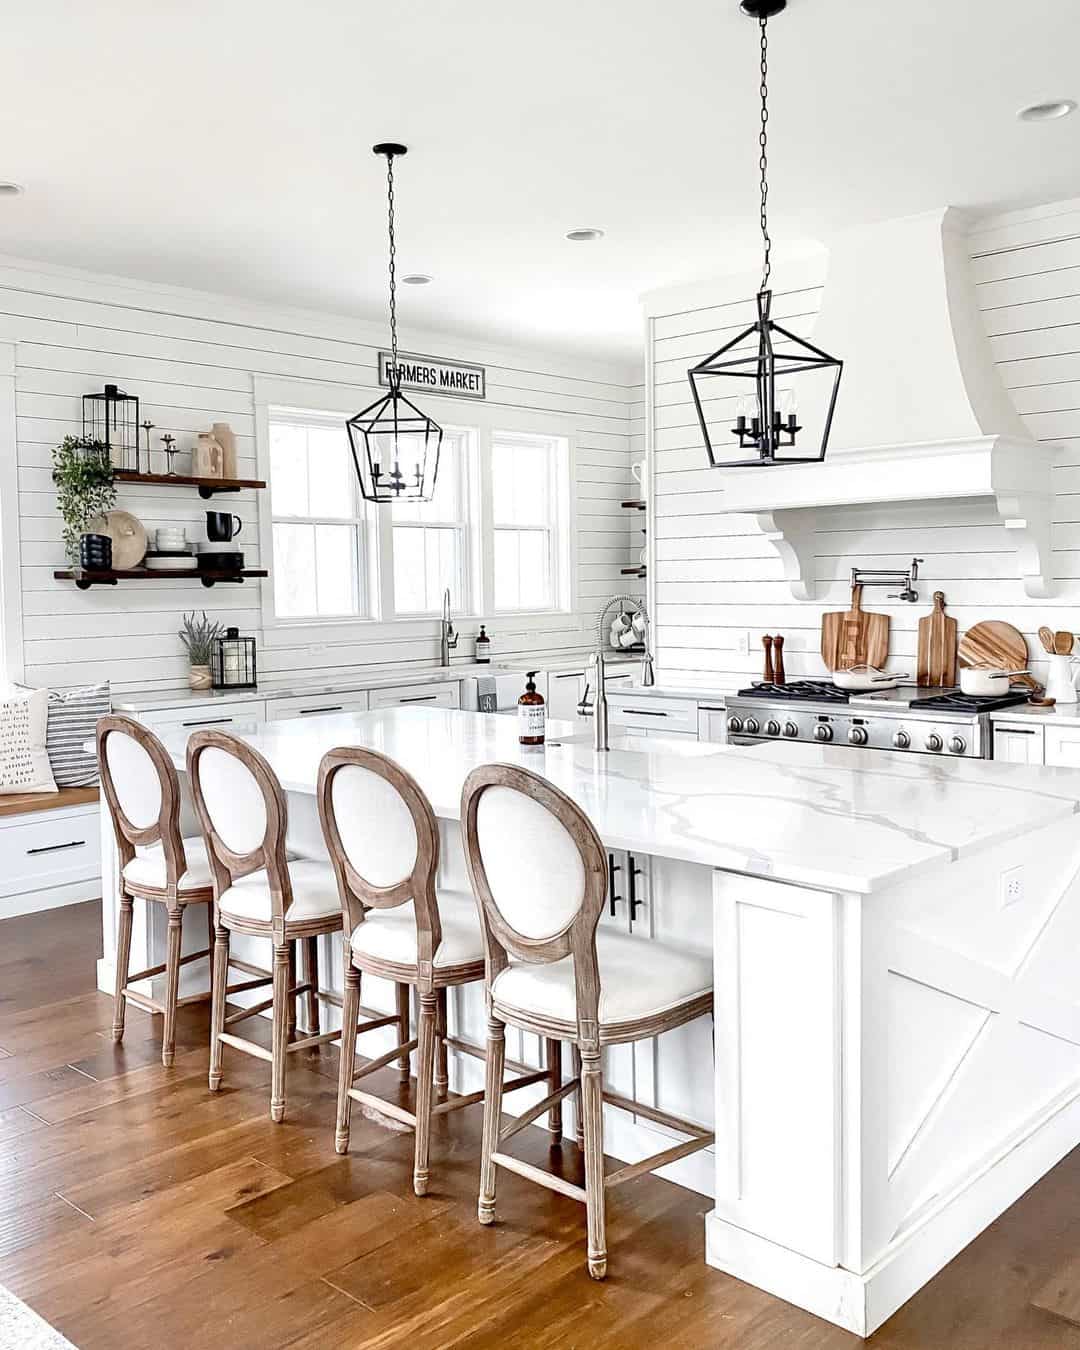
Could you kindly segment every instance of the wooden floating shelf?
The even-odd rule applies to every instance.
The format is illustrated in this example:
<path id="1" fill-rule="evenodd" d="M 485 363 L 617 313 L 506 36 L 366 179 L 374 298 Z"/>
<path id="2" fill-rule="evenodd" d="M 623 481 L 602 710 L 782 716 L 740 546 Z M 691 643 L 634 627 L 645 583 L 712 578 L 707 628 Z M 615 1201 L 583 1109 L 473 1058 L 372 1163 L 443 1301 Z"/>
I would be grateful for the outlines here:
<path id="1" fill-rule="evenodd" d="M 245 489 L 264 489 L 267 483 L 262 480 L 249 480 L 199 477 L 187 475 L 177 475 L 146 473 L 124 470 L 115 470 L 113 479 L 119 483 L 157 487 L 165 486 L 196 487 L 202 499 L 210 499 L 215 493 L 236 492 Z"/>
<path id="2" fill-rule="evenodd" d="M 632 509 L 644 512 L 647 508 L 647 502 L 640 500 L 628 500 L 621 502 L 621 507 L 625 509 Z"/>
<path id="3" fill-rule="evenodd" d="M 268 576 L 267 569 L 246 569 L 239 571 L 201 571 L 189 569 L 155 570 L 137 568 L 133 569 L 90 571 L 79 569 L 55 570 L 53 579 L 74 581 L 79 590 L 85 590 L 94 585 L 115 585 L 122 580 L 162 580 L 199 579 L 205 587 L 211 587 L 217 583 L 241 583 L 248 578 L 264 578 Z"/>

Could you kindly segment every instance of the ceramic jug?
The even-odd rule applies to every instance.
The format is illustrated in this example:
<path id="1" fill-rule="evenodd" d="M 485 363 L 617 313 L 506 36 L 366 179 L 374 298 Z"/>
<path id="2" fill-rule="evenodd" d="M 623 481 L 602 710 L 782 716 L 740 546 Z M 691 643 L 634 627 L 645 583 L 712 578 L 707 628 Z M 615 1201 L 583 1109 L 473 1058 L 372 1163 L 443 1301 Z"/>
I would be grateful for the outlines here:
<path id="1" fill-rule="evenodd" d="M 1048 657 L 1050 669 L 1047 683 L 1046 694 L 1048 698 L 1053 698 L 1057 704 L 1075 704 L 1078 700 L 1074 670 L 1076 659 L 1070 655 L 1050 654 Z"/>

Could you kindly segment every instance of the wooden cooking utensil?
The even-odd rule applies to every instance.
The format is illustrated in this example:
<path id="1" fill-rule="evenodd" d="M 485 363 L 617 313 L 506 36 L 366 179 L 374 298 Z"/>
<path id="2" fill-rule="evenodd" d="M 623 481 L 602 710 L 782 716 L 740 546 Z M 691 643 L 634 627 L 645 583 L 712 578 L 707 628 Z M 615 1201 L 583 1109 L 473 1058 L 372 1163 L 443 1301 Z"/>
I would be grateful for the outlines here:
<path id="1" fill-rule="evenodd" d="M 885 666 L 888 656 L 890 619 L 888 615 L 864 611 L 861 606 L 862 585 L 854 585 L 852 589 L 851 609 L 846 612 L 829 612 L 822 617 L 821 654 L 826 667 L 831 671 L 846 669 L 859 665 L 869 665 L 879 669 Z"/>
<path id="2" fill-rule="evenodd" d="M 765 683 L 774 683 L 774 674 L 772 654 L 773 640 L 772 635 L 765 635 L 762 639 L 762 643 L 764 650 L 764 662 L 763 679 Z"/>
<path id="3" fill-rule="evenodd" d="M 773 641 L 774 667 L 774 682 L 779 685 L 786 684 L 786 676 L 784 664 L 783 651 L 785 639 L 782 635 L 776 635 Z"/>
<path id="4" fill-rule="evenodd" d="M 933 611 L 918 622 L 917 681 L 918 686 L 953 687 L 957 682 L 957 621 L 945 614 L 945 597 L 943 592 L 935 591 L 933 599 Z"/>
<path id="5" fill-rule="evenodd" d="M 1074 643 L 1073 633 L 1059 631 L 1054 634 L 1054 643 L 1053 650 L 1055 654 L 1062 655 L 1071 655 Z"/>
<path id="6" fill-rule="evenodd" d="M 961 637 L 958 648 L 959 665 L 989 667 L 1007 671 L 1025 669 L 1028 663 L 1028 653 L 1026 639 L 1015 627 L 1003 621 L 983 621 L 975 625 Z M 1038 682 L 1030 675 L 1016 676 L 1016 683 L 1038 688 Z"/>
<path id="7" fill-rule="evenodd" d="M 1049 654 L 1054 654 L 1055 649 L 1054 644 L 1054 633 L 1045 625 L 1038 628 L 1038 634 L 1045 651 Z"/>

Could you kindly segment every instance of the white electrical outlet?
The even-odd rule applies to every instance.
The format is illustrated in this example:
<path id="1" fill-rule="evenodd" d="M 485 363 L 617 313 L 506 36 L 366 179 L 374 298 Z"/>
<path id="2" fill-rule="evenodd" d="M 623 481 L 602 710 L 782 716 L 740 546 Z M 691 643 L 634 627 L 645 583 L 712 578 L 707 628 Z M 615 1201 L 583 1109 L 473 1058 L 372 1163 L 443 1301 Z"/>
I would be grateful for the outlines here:
<path id="1" fill-rule="evenodd" d="M 308 653 L 309 657 L 317 657 L 325 654 L 327 650 L 327 644 L 311 644 L 308 648 Z"/>
<path id="2" fill-rule="evenodd" d="M 1024 865 L 1018 865 L 1010 869 L 1003 871 L 1000 876 L 1000 899 L 1001 907 L 1005 908 L 1023 901 L 1024 897 Z"/>
<path id="3" fill-rule="evenodd" d="M 745 656 L 749 655 L 750 647 L 750 636 L 749 632 L 741 632 L 738 637 L 737 646 L 738 654 Z"/>

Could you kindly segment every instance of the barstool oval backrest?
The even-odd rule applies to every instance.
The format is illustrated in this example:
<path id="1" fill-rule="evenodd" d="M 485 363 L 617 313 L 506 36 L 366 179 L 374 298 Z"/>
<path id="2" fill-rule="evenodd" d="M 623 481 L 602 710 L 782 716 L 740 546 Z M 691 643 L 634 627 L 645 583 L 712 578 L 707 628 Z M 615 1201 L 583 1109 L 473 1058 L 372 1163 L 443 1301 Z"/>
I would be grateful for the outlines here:
<path id="1" fill-rule="evenodd" d="M 206 844 L 218 899 L 238 878 L 265 869 L 269 883 L 272 921 L 277 922 L 286 916 L 293 900 L 286 853 L 287 808 L 285 796 L 275 772 L 261 754 L 238 737 L 214 728 L 194 732 L 187 742 L 187 764 L 193 796 Z"/>
<path id="2" fill-rule="evenodd" d="M 573 800 L 537 773 L 508 764 L 489 764 L 471 771 L 462 790 L 461 819 L 467 868 L 480 908 L 487 963 L 488 988 L 512 956 L 522 961 L 545 964 L 573 956 L 579 1022 L 587 1031 L 597 1023 L 599 988 L 596 957 L 596 927 L 607 896 L 606 852 L 590 821 Z"/>
<path id="3" fill-rule="evenodd" d="M 180 830 L 181 793 L 178 774 L 165 748 L 153 732 L 132 718 L 112 713 L 99 719 L 96 730 L 97 755 L 103 788 L 113 824 L 121 868 L 133 859 L 139 847 L 149 848 L 160 844 L 165 859 L 167 888 L 174 889 L 188 868 Z"/>
<path id="4" fill-rule="evenodd" d="M 362 747 L 343 747 L 330 750 L 321 761 L 317 795 L 322 828 L 341 897 L 347 935 L 363 921 L 366 909 L 392 909 L 412 900 L 417 928 L 417 951 L 420 964 L 431 963 L 442 939 L 436 889 L 440 845 L 437 821 L 427 797 L 411 775 L 387 755 Z"/>

